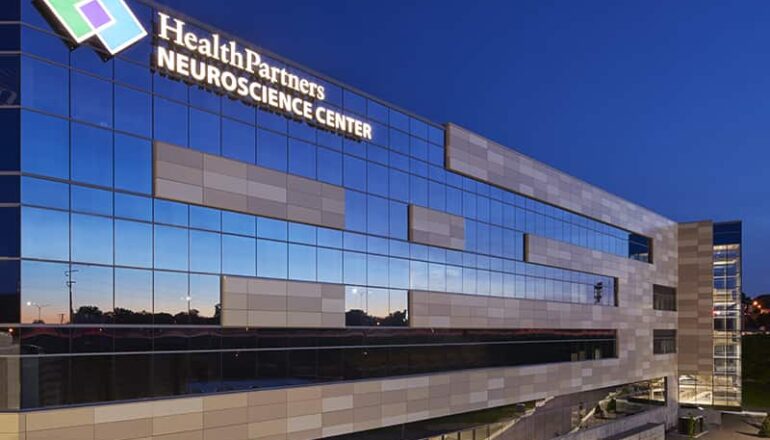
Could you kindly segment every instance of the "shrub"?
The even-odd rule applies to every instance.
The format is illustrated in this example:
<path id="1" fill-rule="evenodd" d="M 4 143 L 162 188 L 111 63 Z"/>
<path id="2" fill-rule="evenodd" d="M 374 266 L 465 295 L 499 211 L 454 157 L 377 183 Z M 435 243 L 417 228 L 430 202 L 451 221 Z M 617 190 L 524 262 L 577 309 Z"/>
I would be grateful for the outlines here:
<path id="1" fill-rule="evenodd" d="M 696 419 L 691 415 L 688 420 L 687 432 L 688 438 L 692 438 L 691 439 L 695 438 L 696 434 L 697 425 L 696 424 Z"/>
<path id="2" fill-rule="evenodd" d="M 617 402 L 615 398 L 612 398 L 607 405 L 607 409 L 606 407 L 608 413 L 613 413 L 617 411 Z"/>

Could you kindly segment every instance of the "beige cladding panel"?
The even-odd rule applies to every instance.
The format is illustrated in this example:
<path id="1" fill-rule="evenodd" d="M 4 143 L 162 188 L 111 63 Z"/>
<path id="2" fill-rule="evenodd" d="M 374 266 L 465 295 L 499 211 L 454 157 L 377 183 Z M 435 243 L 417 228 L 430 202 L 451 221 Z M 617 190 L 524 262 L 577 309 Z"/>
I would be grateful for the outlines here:
<path id="1" fill-rule="evenodd" d="M 409 241 L 428 245 L 461 250 L 465 250 L 465 221 L 463 217 L 458 216 L 414 205 L 409 205 Z"/>
<path id="2" fill-rule="evenodd" d="M 609 383 L 616 386 L 622 383 L 608 379 L 618 367 L 617 360 L 603 360 L 528 367 L 483 369 L 456 372 L 258 391 L 129 403 L 113 404 L 0 415 L 0 438 L 23 438 L 39 440 L 77 439 L 82 440 L 214 439 L 245 440 L 257 439 L 308 440 L 417 421 L 533 400 L 555 395 L 591 390 Z M 673 422 L 676 406 L 670 403 L 667 407 L 646 414 L 639 424 L 653 421 L 657 423 Z M 665 371 L 653 365 L 649 370 L 655 378 L 664 375 Z"/>
<path id="3" fill-rule="evenodd" d="M 677 292 L 677 297 L 679 314 L 678 325 L 679 368 L 680 374 L 700 374 L 709 376 L 713 374 L 713 223 L 709 221 L 679 224 L 679 266 L 680 280 Z"/>
<path id="4" fill-rule="evenodd" d="M 508 148 L 486 139 L 453 124 L 448 124 L 446 131 L 446 167 L 450 170 L 522 194 L 649 237 L 653 239 L 654 258 L 656 262 L 676 264 L 670 257 L 675 255 L 676 250 L 675 223 L 651 211 L 616 196 Z"/>
<path id="5" fill-rule="evenodd" d="M 161 142 L 155 142 L 154 167 L 154 195 L 160 198 L 228 210 L 333 228 L 343 229 L 345 225 L 345 190 L 340 187 L 301 177 Z"/>
<path id="6" fill-rule="evenodd" d="M 292 327 L 315 328 L 340 328 L 345 326 L 345 285 L 245 277 L 222 276 L 222 325 L 226 327 Z"/>

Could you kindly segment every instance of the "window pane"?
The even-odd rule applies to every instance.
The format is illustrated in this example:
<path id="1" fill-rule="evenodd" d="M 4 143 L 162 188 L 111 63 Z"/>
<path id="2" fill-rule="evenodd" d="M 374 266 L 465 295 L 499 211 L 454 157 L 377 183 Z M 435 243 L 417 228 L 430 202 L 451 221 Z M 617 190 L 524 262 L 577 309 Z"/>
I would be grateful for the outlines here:
<path id="1" fill-rule="evenodd" d="M 258 129 L 257 150 L 257 164 L 266 167 L 286 172 L 287 168 L 288 153 L 287 148 L 287 137 L 269 131 Z"/>
<path id="2" fill-rule="evenodd" d="M 73 265 L 68 276 L 68 281 L 71 285 L 73 310 L 73 323 L 108 323 L 112 321 L 113 307 L 113 269 L 109 267 L 78 265 Z"/>
<path id="3" fill-rule="evenodd" d="M 287 244 L 285 243 L 268 240 L 258 240 L 257 259 L 257 271 L 259 277 L 286 278 L 288 269 L 287 270 L 288 255 Z"/>
<path id="4" fill-rule="evenodd" d="M 152 147 L 149 141 L 142 140 L 134 137 L 117 134 L 115 136 L 115 187 L 121 189 L 141 193 L 151 194 L 152 189 Z"/>
<path id="5" fill-rule="evenodd" d="M 154 136 L 156 140 L 167 142 L 181 146 L 187 146 L 188 142 L 188 108 L 179 104 L 171 102 L 161 98 L 156 97 L 154 108 L 155 121 L 154 128 Z"/>
<path id="6" fill-rule="evenodd" d="M 152 199 L 148 198 L 142 197 L 119 193 L 115 193 L 115 213 L 116 217 L 121 217 L 148 221 L 152 221 L 152 212 L 153 210 Z"/>
<path id="7" fill-rule="evenodd" d="M 190 227 L 215 231 L 221 231 L 221 212 L 215 209 L 195 206 L 190 206 Z"/>
<path id="8" fill-rule="evenodd" d="M 65 179 L 69 179 L 69 124 L 66 120 L 45 116 L 31 112 L 23 111 L 21 119 L 22 127 L 22 142 L 21 146 L 22 156 L 22 170 L 29 173 L 41 174 Z"/>
<path id="9" fill-rule="evenodd" d="M 154 300 L 155 324 L 185 324 L 189 323 L 189 316 L 191 309 L 191 299 L 189 295 L 188 284 L 188 275 L 183 273 L 156 271 L 154 275 Z"/>
<path id="10" fill-rule="evenodd" d="M 100 80 L 90 76 L 73 72 L 71 76 L 71 88 L 72 92 L 71 109 L 73 118 L 91 122 L 97 125 L 105 127 L 112 127 L 112 117 L 113 111 L 112 98 L 113 92 L 111 82 Z"/>
<path id="11" fill-rule="evenodd" d="M 50 259 L 67 261 L 69 257 L 69 240 L 70 230 L 68 213 L 25 207 L 22 211 L 22 256 L 30 258 Z"/>
<path id="12" fill-rule="evenodd" d="M 115 324 L 143 324 L 152 322 L 153 296 L 153 276 L 152 271 L 131 269 L 127 269 L 115 268 Z"/>
<path id="13" fill-rule="evenodd" d="M 111 132 L 96 128 L 79 124 L 72 124 L 72 179 L 96 185 L 112 187 L 113 182 L 113 137 Z"/>
<path id="14" fill-rule="evenodd" d="M 152 114 L 152 98 L 149 94 L 116 85 L 115 90 L 115 129 L 150 138 L 152 134 L 151 128 L 152 124 L 151 116 Z"/>
<path id="15" fill-rule="evenodd" d="M 256 228 L 255 221 L 255 217 L 243 214 L 224 211 L 222 214 L 222 231 L 241 235 L 254 236 Z"/>
<path id="16" fill-rule="evenodd" d="M 65 324 L 69 322 L 69 296 L 66 276 L 70 265 L 57 263 L 47 263 L 27 261 L 22 261 L 22 280 L 21 284 L 22 300 L 22 323 Z"/>
<path id="17" fill-rule="evenodd" d="M 251 276 L 255 276 L 256 258 L 255 240 L 251 238 L 228 235 L 222 235 L 222 272 L 229 274 Z"/>
<path id="18" fill-rule="evenodd" d="M 115 220 L 115 254 L 116 264 L 127 266 L 152 268 L 152 225 L 147 223 L 142 223 L 120 220 Z"/>
<path id="19" fill-rule="evenodd" d="M 304 142 L 292 139 L 289 140 L 289 172 L 295 174 L 314 179 L 316 178 L 316 148 L 314 145 Z"/>
<path id="20" fill-rule="evenodd" d="M 317 249 L 318 259 L 318 282 L 337 283 L 342 283 L 342 252 L 338 250 L 319 248 Z"/>
<path id="21" fill-rule="evenodd" d="M 256 163 L 256 128 L 250 125 L 245 124 L 233 121 L 224 117 L 222 120 L 222 152 L 223 156 L 252 164 Z"/>
<path id="22" fill-rule="evenodd" d="M 190 277 L 190 282 L 191 324 L 203 324 L 214 325 L 219 324 L 219 320 L 221 313 L 220 286 L 220 277 L 218 276 L 192 274 Z"/>
<path id="23" fill-rule="evenodd" d="M 219 116 L 206 112 L 194 109 L 190 109 L 190 135 L 189 139 L 191 148 L 208 153 L 219 155 L 221 154 L 220 120 Z"/>
<path id="24" fill-rule="evenodd" d="M 113 192 L 107 191 L 73 185 L 71 189 L 72 206 L 72 210 L 81 212 L 112 216 L 113 212 Z"/>
<path id="25" fill-rule="evenodd" d="M 113 264 L 113 220 L 108 218 L 76 214 L 72 214 L 72 260 L 80 262 L 109 264 Z"/>
<path id="26" fill-rule="evenodd" d="M 190 271 L 220 273 L 221 269 L 221 235 L 217 233 L 198 231 L 191 230 L 190 233 Z"/>
<path id="27" fill-rule="evenodd" d="M 309 246 L 289 244 L 289 278 L 297 280 L 316 281 L 316 248 Z"/>
<path id="28" fill-rule="evenodd" d="M 178 270 L 188 270 L 188 231 L 184 229 L 155 225 L 155 247 L 154 252 L 156 268 Z"/>
<path id="29" fill-rule="evenodd" d="M 61 86 L 69 83 L 69 70 L 24 56 L 21 60 L 21 68 L 23 76 L 21 98 L 24 106 L 68 117 L 69 111 L 69 87 Z"/>
<path id="30" fill-rule="evenodd" d="M 65 210 L 69 208 L 69 185 L 62 183 L 28 177 L 22 177 L 21 194 L 22 203 L 26 204 L 57 208 Z"/>
<path id="31" fill-rule="evenodd" d="M 172 202 L 163 200 L 155 199 L 155 222 L 181 226 L 188 226 L 188 217 L 189 215 L 188 206 L 180 203 Z"/>

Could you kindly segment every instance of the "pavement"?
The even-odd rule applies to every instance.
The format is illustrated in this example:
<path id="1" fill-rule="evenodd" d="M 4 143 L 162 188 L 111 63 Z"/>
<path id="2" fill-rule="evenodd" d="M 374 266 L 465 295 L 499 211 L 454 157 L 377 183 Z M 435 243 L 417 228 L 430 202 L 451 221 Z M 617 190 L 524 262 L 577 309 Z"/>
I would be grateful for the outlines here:
<path id="1" fill-rule="evenodd" d="M 751 439 L 755 440 L 760 438 L 757 434 L 763 416 L 753 416 L 734 414 L 722 414 L 722 424 L 718 426 L 712 425 L 708 427 L 708 433 L 702 436 L 697 437 L 698 440 L 744 440 Z M 686 439 L 687 437 L 674 434 L 668 434 L 667 439 L 673 440 Z"/>

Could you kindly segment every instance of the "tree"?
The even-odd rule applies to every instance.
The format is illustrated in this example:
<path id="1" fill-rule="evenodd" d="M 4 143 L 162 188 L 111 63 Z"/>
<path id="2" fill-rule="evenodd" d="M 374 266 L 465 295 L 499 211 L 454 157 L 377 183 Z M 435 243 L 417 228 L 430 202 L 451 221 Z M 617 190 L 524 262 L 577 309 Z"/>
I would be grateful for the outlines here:
<path id="1" fill-rule="evenodd" d="M 759 429 L 758 436 L 764 438 L 770 438 L 770 413 L 768 413 L 764 419 Z"/>

